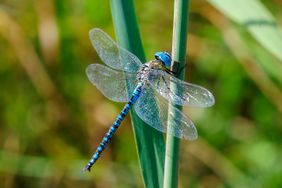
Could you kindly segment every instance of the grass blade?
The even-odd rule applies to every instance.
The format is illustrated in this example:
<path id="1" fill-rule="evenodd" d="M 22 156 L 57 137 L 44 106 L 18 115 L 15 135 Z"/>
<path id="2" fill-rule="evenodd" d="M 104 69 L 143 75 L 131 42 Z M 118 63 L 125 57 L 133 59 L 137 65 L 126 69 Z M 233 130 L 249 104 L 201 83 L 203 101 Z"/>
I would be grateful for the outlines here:
<path id="1" fill-rule="evenodd" d="M 140 163 L 142 173 L 145 185 L 148 188 L 153 188 L 162 187 L 165 149 L 163 134 L 159 132 L 147 125 L 131 110 L 131 118 L 134 130 L 137 147 L 138 155 Z M 135 54 L 141 61 L 145 62 L 145 57 L 141 42 L 140 36 L 138 28 L 133 4 L 133 0 L 111 0 L 111 5 L 112 15 L 114 23 L 115 29 L 119 44 L 123 47 Z"/>
<path id="2" fill-rule="evenodd" d="M 173 59 L 172 69 L 177 72 L 176 68 L 185 66 L 185 59 L 186 49 L 188 17 L 189 7 L 189 0 L 175 0 L 174 7 L 174 24 L 173 33 L 172 56 L 172 61 Z M 168 134 L 167 133 L 166 148 L 165 162 L 164 183 L 164 188 L 172 188 L 177 187 L 178 181 L 178 167 L 179 149 L 180 143 L 179 139 Z M 177 77 L 184 80 L 184 70 Z M 170 88 L 177 90 L 176 86 Z M 168 124 L 169 127 L 169 121 Z"/>
<path id="3" fill-rule="evenodd" d="M 245 27 L 256 40 L 266 49 L 282 61 L 282 55 L 281 51 L 282 47 L 282 33 L 281 27 L 278 26 L 274 18 L 268 10 L 264 7 L 262 3 L 256 0 L 247 0 L 249 1 L 241 0 L 224 0 L 226 1 L 218 0 L 209 0 L 207 1 L 229 18 L 241 25 Z"/>

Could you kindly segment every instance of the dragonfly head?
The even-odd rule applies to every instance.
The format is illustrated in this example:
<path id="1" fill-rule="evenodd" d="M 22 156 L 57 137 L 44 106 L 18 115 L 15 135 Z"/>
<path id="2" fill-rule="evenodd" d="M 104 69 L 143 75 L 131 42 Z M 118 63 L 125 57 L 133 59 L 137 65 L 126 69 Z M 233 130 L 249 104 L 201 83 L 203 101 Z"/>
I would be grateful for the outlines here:
<path id="1" fill-rule="evenodd" d="M 170 68 L 171 64 L 171 58 L 170 54 L 166 51 L 162 52 L 159 52 L 155 53 L 155 56 L 156 60 L 160 60 L 165 66 L 165 67 Z"/>

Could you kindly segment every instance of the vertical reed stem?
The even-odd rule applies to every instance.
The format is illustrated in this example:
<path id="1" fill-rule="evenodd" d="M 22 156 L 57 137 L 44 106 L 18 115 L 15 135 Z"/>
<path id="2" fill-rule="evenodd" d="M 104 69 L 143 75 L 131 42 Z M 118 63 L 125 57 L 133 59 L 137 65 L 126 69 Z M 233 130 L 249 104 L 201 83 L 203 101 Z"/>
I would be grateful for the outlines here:
<path id="1" fill-rule="evenodd" d="M 133 110 L 131 112 L 131 118 L 134 130 L 139 160 L 144 182 L 146 188 L 161 188 L 163 184 L 164 162 L 165 151 L 165 147 L 163 138 L 163 134 L 154 129 L 147 125 L 137 116 Z M 133 2 L 132 0 L 111 0 L 111 8 L 113 20 L 118 41 L 120 45 L 128 50 L 134 54 L 143 62 L 145 62 L 145 58 L 135 14 Z"/>
<path id="2" fill-rule="evenodd" d="M 173 30 L 172 53 L 172 60 L 173 62 L 171 67 L 173 71 L 178 71 L 178 69 L 185 66 L 186 46 L 187 37 L 188 21 L 189 4 L 189 0 L 175 0 L 174 5 L 174 19 Z M 167 133 L 166 148 L 165 162 L 164 181 L 164 188 L 176 188 L 178 185 L 178 170 L 179 152 L 180 142 L 178 138 L 174 137 Z M 185 75 L 184 76 L 185 71 L 183 70 L 177 77 L 183 80 Z M 177 91 L 177 86 L 173 86 L 171 88 Z M 170 126 L 170 122 L 168 122 L 168 126 Z"/>

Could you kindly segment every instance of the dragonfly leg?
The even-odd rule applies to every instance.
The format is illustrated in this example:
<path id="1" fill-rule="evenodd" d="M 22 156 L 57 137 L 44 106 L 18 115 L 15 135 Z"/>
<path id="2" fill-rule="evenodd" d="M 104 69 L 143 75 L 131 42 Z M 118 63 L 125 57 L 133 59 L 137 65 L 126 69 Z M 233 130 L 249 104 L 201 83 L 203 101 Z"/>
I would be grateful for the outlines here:
<path id="1" fill-rule="evenodd" d="M 164 70 L 169 74 L 175 76 L 176 76 L 180 75 L 186 66 L 186 62 L 183 66 L 180 67 L 180 65 L 179 67 L 180 63 L 176 61 L 174 61 L 174 68 L 172 68 L 177 70 L 175 71 L 173 71 L 167 68 Z"/>

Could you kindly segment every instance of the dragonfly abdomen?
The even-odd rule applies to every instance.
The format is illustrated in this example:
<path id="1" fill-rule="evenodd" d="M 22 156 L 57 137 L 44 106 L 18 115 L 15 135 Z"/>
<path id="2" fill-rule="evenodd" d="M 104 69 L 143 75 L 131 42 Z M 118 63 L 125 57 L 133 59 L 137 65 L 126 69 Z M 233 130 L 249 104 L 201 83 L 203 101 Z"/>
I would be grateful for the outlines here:
<path id="1" fill-rule="evenodd" d="M 88 170 L 89 172 L 91 169 L 91 168 L 98 159 L 103 151 L 106 147 L 109 142 L 112 138 L 114 134 L 117 130 L 124 118 L 128 113 L 131 107 L 136 101 L 140 96 L 142 89 L 143 84 L 141 83 L 137 85 L 137 86 L 133 92 L 133 93 L 130 99 L 124 107 L 123 109 L 117 117 L 115 121 L 110 128 L 99 145 L 96 151 L 83 170 L 84 171 Z"/>

